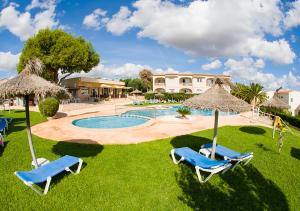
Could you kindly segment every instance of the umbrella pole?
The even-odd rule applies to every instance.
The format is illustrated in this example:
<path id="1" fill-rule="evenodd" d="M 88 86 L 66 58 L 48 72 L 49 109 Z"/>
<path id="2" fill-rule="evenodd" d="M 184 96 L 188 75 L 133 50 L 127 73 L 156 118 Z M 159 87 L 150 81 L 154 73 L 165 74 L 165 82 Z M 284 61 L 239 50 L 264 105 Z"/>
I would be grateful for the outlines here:
<path id="1" fill-rule="evenodd" d="M 26 118 L 27 134 L 28 138 L 28 142 L 30 149 L 33 161 L 35 165 L 35 168 L 39 167 L 38 166 L 38 165 L 35 154 L 34 147 L 33 147 L 31 131 L 30 125 L 30 121 L 29 104 L 29 96 L 27 95 L 25 95 L 25 108 Z"/>
<path id="2" fill-rule="evenodd" d="M 214 136 L 213 140 L 212 151 L 211 158 L 214 159 L 215 159 L 215 153 L 216 149 L 217 137 L 218 121 L 219 111 L 217 108 L 215 111 L 215 115 L 214 130 Z"/>

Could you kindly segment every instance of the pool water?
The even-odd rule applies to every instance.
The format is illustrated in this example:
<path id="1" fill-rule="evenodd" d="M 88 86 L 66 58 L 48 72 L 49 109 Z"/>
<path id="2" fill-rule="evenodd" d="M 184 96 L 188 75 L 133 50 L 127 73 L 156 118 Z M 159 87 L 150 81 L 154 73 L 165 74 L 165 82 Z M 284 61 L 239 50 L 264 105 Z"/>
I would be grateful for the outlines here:
<path id="1" fill-rule="evenodd" d="M 87 118 L 75 120 L 72 123 L 73 125 L 84 128 L 124 128 L 131 127 L 143 124 L 150 120 L 150 118 L 154 118 L 162 116 L 173 116 L 178 115 L 177 110 L 181 106 L 176 106 L 165 109 L 154 109 L 134 110 L 128 111 L 119 116 L 103 116 Z M 211 110 L 203 110 L 191 109 L 191 115 L 211 116 L 215 113 Z M 220 115 L 233 115 L 237 113 L 231 112 L 220 112 Z"/>
<path id="2" fill-rule="evenodd" d="M 152 109 L 138 110 L 134 110 L 128 111 L 123 114 L 127 115 L 131 115 L 144 116 L 152 118 L 154 118 L 162 116 L 173 116 L 178 115 L 177 110 L 181 106 L 174 106 L 167 109 Z M 191 109 L 191 115 L 210 116 L 214 115 L 214 112 L 211 110 L 205 110 Z M 219 114 L 224 116 L 225 115 L 233 115 L 237 113 L 232 112 L 220 112 Z"/>
<path id="3" fill-rule="evenodd" d="M 75 120 L 72 123 L 73 125 L 84 128 L 122 128 L 131 127 L 143 124 L 150 120 L 149 119 L 149 118 L 138 117 L 120 116 L 101 116 L 97 117 L 94 117 L 81 119 Z"/>

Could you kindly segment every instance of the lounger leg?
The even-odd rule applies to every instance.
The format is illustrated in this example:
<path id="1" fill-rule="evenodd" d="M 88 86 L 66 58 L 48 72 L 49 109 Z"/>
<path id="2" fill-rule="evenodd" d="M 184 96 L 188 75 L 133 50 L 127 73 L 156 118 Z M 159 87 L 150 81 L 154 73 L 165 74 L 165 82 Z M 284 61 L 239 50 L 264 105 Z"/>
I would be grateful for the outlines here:
<path id="1" fill-rule="evenodd" d="M 196 166 L 195 169 L 196 169 L 196 173 L 198 177 L 200 183 L 204 183 L 208 181 L 214 174 L 212 171 L 203 181 L 203 179 L 201 175 L 200 170 L 198 166 Z"/>
<path id="2" fill-rule="evenodd" d="M 245 165 L 246 165 L 252 160 L 253 156 L 249 158 L 244 164 Z"/>
<path id="3" fill-rule="evenodd" d="M 48 177 L 47 180 L 46 187 L 45 185 L 44 193 L 42 194 L 46 195 L 49 189 L 49 188 L 51 181 L 51 177 Z"/>
<path id="4" fill-rule="evenodd" d="M 65 171 L 70 172 L 73 174 L 78 174 L 80 171 L 82 166 L 83 160 L 81 159 L 79 159 L 79 162 L 78 167 L 75 173 L 74 171 L 73 171 L 68 167 L 65 168 Z"/>
<path id="5" fill-rule="evenodd" d="M 222 172 L 223 175 L 225 173 L 230 169 L 231 165 L 232 164 L 228 165 L 229 166 L 225 168 Z"/>
<path id="6" fill-rule="evenodd" d="M 174 163 L 174 164 L 178 164 L 185 159 L 183 158 L 185 157 L 181 157 L 180 160 L 177 161 L 175 157 L 175 153 L 174 155 L 175 151 L 176 150 L 172 149 L 171 152 L 172 159 Z"/>
<path id="7" fill-rule="evenodd" d="M 241 161 L 237 161 L 232 168 L 233 171 L 236 167 L 237 166 L 241 163 Z"/>
<path id="8" fill-rule="evenodd" d="M 80 172 L 82 166 L 83 160 L 81 159 L 79 159 L 79 164 L 77 170 L 75 174 L 81 173 Z"/>

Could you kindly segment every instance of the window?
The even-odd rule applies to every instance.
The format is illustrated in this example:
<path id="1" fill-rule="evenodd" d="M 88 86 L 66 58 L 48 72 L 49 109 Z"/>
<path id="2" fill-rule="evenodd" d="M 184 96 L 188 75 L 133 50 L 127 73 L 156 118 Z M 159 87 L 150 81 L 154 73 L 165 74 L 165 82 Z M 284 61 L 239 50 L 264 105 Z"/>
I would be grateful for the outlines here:
<path id="1" fill-rule="evenodd" d="M 197 82 L 200 83 L 202 82 L 202 78 L 197 78 Z"/>
<path id="2" fill-rule="evenodd" d="M 291 98 L 291 104 L 293 102 L 293 98 Z"/>
<path id="3" fill-rule="evenodd" d="M 185 83 L 186 83 L 186 79 L 182 79 L 182 82 Z"/>

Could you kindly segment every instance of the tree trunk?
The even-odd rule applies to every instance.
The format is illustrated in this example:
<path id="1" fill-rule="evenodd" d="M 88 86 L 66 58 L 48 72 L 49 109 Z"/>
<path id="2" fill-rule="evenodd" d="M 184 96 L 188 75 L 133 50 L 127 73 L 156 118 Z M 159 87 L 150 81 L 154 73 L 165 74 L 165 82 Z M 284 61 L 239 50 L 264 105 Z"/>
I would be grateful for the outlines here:
<path id="1" fill-rule="evenodd" d="M 67 74 L 61 78 L 60 79 L 58 83 L 58 85 L 61 85 L 61 83 L 63 80 L 73 74 L 71 73 L 69 73 Z"/>
<path id="2" fill-rule="evenodd" d="M 54 83 L 56 83 L 57 85 L 58 81 L 58 70 L 52 70 L 53 74 L 53 79 Z"/>

